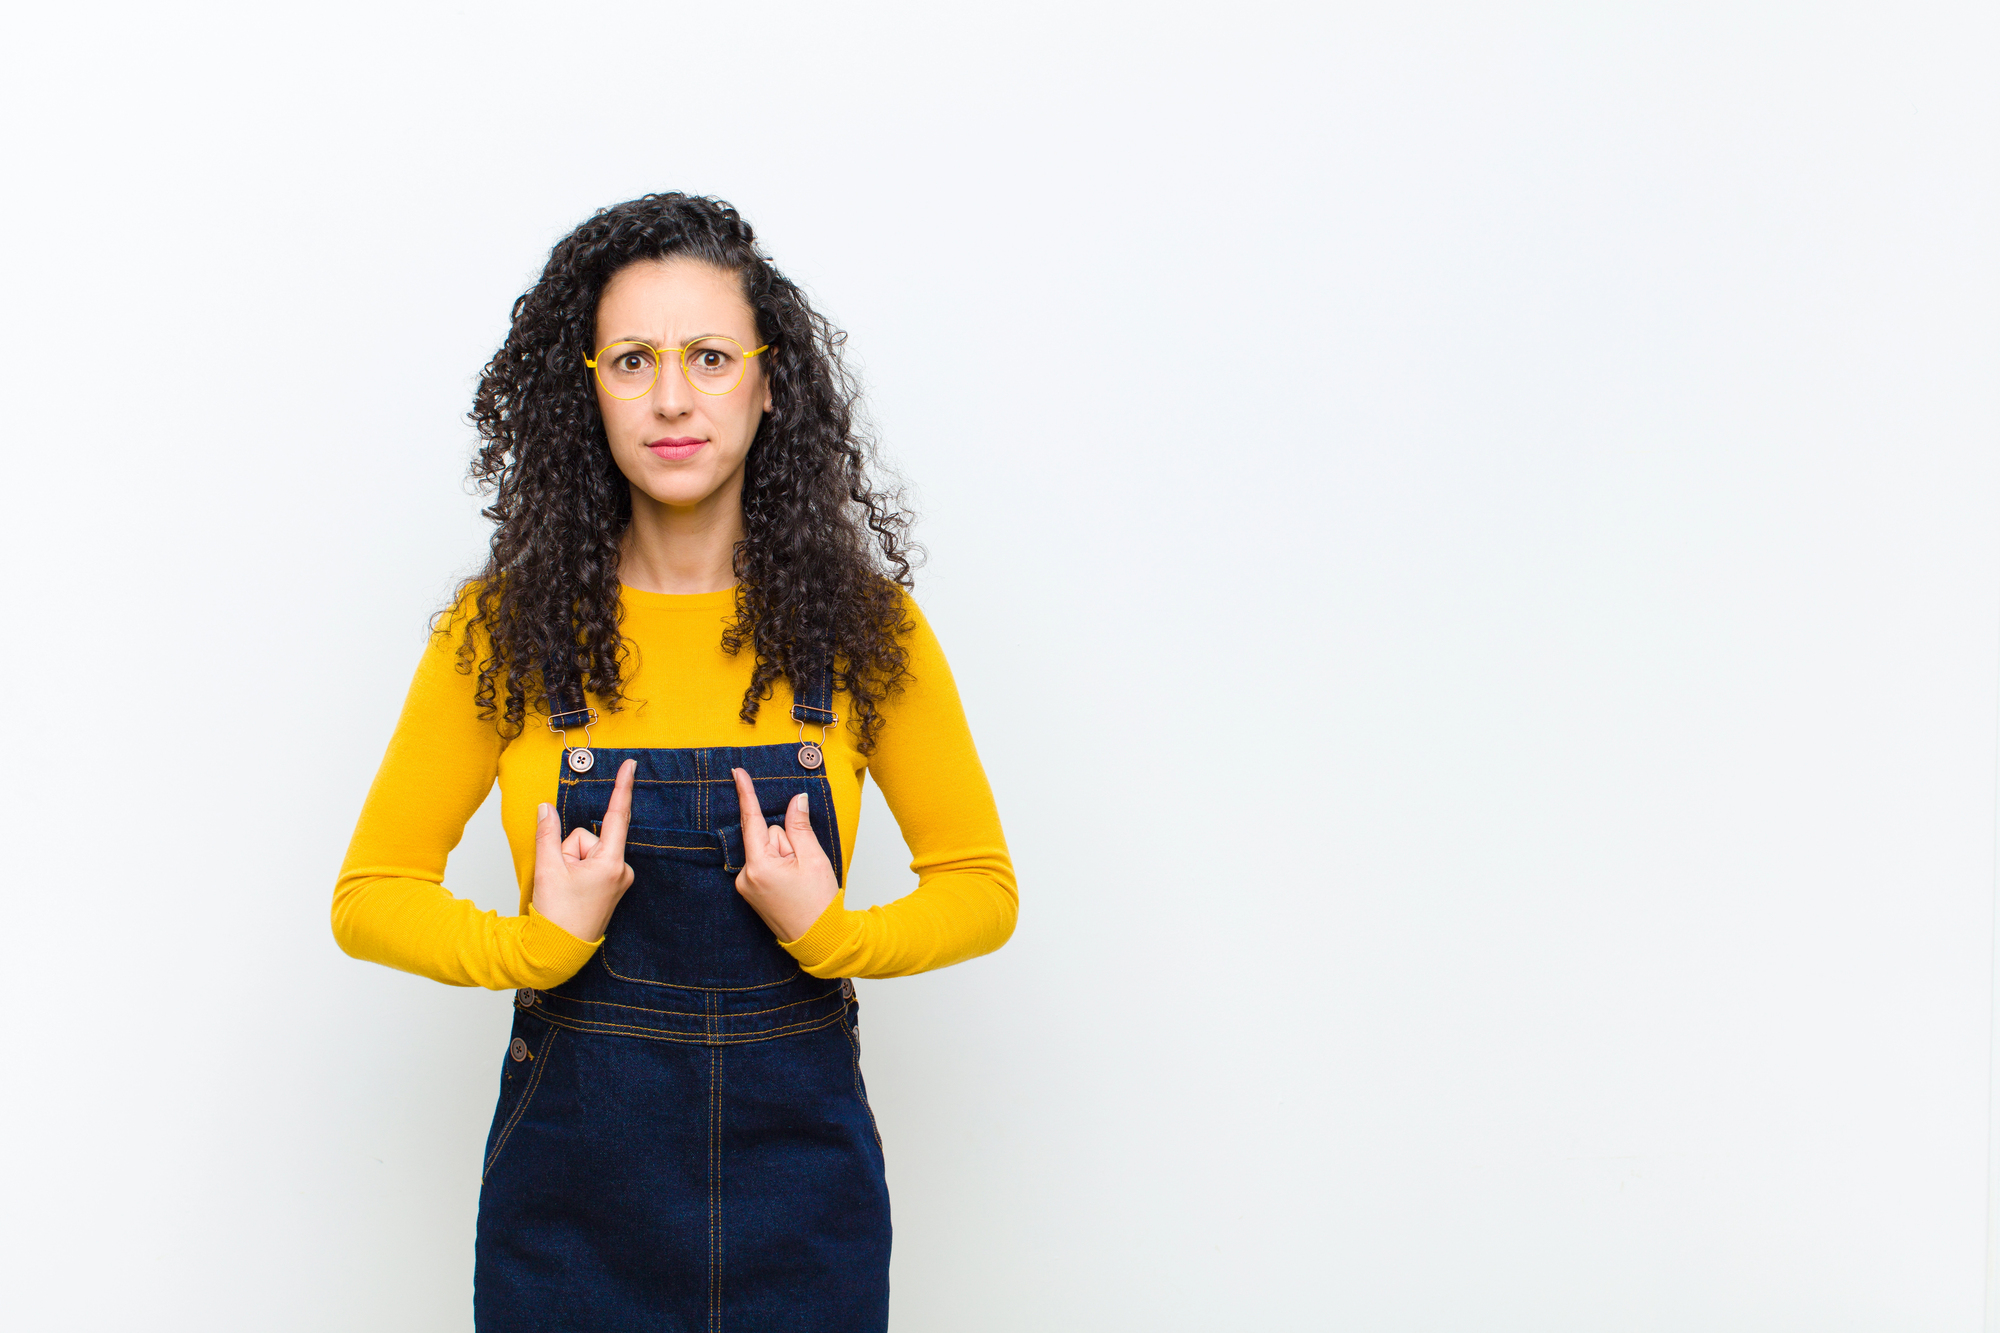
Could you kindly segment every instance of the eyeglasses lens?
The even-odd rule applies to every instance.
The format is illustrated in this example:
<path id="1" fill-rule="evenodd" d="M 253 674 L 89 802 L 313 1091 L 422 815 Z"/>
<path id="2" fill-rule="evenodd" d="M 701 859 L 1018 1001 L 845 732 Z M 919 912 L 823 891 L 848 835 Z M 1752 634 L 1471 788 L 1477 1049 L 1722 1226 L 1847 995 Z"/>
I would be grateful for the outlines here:
<path id="1" fill-rule="evenodd" d="M 607 393 L 618 399 L 640 398 L 650 390 L 657 376 L 657 359 L 653 349 L 643 344 L 627 342 L 608 347 L 597 358 L 597 374 Z"/>
<path id="2" fill-rule="evenodd" d="M 699 391 L 713 395 L 729 393 L 743 377 L 746 359 L 743 348 L 733 340 L 725 337 L 712 337 L 687 345 L 684 356 L 685 374 L 690 384 Z"/>

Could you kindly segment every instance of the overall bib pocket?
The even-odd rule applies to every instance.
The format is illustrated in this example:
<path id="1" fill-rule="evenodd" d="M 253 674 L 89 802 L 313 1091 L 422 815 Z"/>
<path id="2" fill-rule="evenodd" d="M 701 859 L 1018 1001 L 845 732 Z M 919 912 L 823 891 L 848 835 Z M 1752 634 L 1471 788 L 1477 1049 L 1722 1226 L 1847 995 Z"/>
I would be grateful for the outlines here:
<path id="1" fill-rule="evenodd" d="M 600 953 L 603 967 L 619 980 L 662 986 L 725 990 L 749 989 L 783 982 L 797 974 L 797 963 L 777 945 L 768 928 L 737 891 L 735 881 L 742 864 L 740 832 L 733 828 L 722 832 L 635 825 L 627 831 L 625 858 L 636 876 L 612 915 Z"/>

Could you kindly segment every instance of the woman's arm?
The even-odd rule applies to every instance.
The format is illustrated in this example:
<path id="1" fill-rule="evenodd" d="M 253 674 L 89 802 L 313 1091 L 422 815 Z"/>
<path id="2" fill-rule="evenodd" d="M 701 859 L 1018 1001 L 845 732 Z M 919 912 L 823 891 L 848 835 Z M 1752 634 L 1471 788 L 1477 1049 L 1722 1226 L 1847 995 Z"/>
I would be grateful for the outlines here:
<path id="1" fill-rule="evenodd" d="M 463 622 L 453 615 L 446 628 L 434 633 L 416 671 L 401 716 L 364 805 L 336 885 L 332 910 L 333 933 L 346 953 L 451 984 L 499 989 L 554 986 L 574 975 L 597 947 L 568 933 L 530 906 L 525 916 L 503 916 L 450 893 L 442 883 L 448 856 L 495 781 L 502 742 L 492 721 L 478 718 L 472 678 L 457 671 L 455 640 Z"/>
<path id="2" fill-rule="evenodd" d="M 870 766 L 911 851 L 918 887 L 892 903 L 849 912 L 838 895 L 802 937 L 783 945 L 812 976 L 901 976 L 945 966 L 997 949 L 1012 935 L 1017 915 L 1017 888 L 993 796 L 975 749 L 948 664 L 926 620 L 912 602 L 907 609 L 916 627 L 908 639 L 911 680 L 881 707 L 884 723 Z"/>

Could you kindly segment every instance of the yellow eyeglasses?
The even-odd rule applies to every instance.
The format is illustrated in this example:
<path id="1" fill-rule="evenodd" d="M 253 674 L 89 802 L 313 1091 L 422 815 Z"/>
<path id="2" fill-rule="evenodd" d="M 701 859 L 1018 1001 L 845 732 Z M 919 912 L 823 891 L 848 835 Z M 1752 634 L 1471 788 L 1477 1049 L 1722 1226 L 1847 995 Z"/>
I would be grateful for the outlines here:
<path id="1" fill-rule="evenodd" d="M 694 390 L 712 396 L 727 395 L 742 381 L 749 361 L 769 349 L 769 343 L 747 352 L 738 342 L 724 335 L 700 337 L 681 347 L 663 348 L 636 341 L 619 341 L 600 349 L 596 356 L 583 358 L 607 394 L 617 400 L 633 400 L 647 395 L 656 383 L 662 358 L 677 357 L 682 375 Z"/>

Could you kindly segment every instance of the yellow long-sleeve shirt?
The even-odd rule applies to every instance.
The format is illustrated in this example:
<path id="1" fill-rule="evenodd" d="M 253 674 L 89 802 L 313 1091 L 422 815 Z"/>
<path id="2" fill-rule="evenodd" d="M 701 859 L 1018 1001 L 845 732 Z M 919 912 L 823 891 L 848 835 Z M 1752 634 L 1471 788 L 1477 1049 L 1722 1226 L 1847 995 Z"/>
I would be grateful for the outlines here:
<path id="1" fill-rule="evenodd" d="M 535 912 L 531 903 L 536 807 L 556 800 L 562 741 L 533 716 L 511 741 L 476 713 L 473 676 L 458 671 L 456 649 L 463 622 L 455 617 L 430 640 L 356 828 L 335 888 L 332 916 L 335 938 L 348 954 L 459 985 L 550 988 L 573 976 L 597 949 Z M 841 836 L 843 868 L 851 862 L 864 770 L 875 778 L 909 846 L 918 886 L 894 902 L 851 912 L 839 895 L 804 936 L 783 946 L 815 977 L 904 975 L 947 965 L 996 949 L 1010 937 L 1016 918 L 1016 886 L 997 811 L 943 653 L 915 603 L 905 603 L 916 628 L 906 639 L 912 677 L 880 707 L 884 723 L 873 755 L 855 750 L 844 695 L 833 703 L 843 722 L 825 736 L 825 765 Z M 624 588 L 622 633 L 629 642 L 625 704 L 619 713 L 602 709 L 591 739 L 604 748 L 686 748 L 798 743 L 791 696 L 782 679 L 752 725 L 737 717 L 754 662 L 749 650 L 729 657 L 718 642 L 734 607 L 734 590 L 670 596 Z M 448 856 L 496 780 L 520 893 L 521 915 L 503 916 L 454 895 L 442 884 Z"/>

